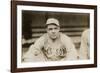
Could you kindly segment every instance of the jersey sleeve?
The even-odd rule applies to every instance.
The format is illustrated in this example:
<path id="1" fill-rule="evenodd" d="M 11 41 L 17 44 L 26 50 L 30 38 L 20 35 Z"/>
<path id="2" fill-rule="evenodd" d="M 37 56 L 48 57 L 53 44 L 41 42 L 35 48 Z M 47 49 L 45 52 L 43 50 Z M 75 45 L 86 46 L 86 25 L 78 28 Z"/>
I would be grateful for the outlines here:
<path id="1" fill-rule="evenodd" d="M 43 36 L 41 37 L 38 39 L 37 39 L 35 43 L 30 46 L 28 51 L 25 53 L 23 57 L 25 63 L 26 62 L 30 62 L 37 61 L 35 62 L 40 61 L 44 61 L 44 57 L 42 52 L 41 49 L 43 47 L 44 43 L 44 37 Z"/>
<path id="2" fill-rule="evenodd" d="M 65 46 L 67 51 L 66 58 L 64 59 L 71 60 L 76 60 L 78 57 L 77 51 L 74 44 L 71 39 L 71 38 L 65 35 L 63 35 L 62 40 Z"/>

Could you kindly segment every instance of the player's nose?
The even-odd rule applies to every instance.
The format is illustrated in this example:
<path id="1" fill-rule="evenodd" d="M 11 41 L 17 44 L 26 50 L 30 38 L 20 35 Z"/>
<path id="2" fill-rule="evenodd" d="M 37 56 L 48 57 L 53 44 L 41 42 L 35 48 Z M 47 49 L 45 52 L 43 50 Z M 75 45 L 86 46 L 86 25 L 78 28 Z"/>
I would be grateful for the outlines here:
<path id="1" fill-rule="evenodd" d="M 55 33 L 55 30 L 53 28 L 52 33 Z"/>

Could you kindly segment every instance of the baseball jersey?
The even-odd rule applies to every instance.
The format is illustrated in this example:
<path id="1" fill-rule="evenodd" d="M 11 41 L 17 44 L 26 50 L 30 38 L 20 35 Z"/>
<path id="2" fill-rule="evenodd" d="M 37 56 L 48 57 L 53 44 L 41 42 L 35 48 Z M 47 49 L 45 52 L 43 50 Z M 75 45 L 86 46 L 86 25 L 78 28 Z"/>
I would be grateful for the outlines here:
<path id="1" fill-rule="evenodd" d="M 71 39 L 72 38 L 70 38 L 67 36 L 61 33 L 60 32 L 60 36 L 54 41 L 51 41 L 53 40 L 49 38 L 48 34 L 45 34 L 38 39 L 36 41 L 33 45 L 31 45 L 28 51 L 24 56 L 23 59 L 24 57 L 24 61 L 37 61 L 35 62 L 40 61 L 53 61 L 68 60 L 76 60 L 77 58 L 77 52 L 73 43 Z"/>

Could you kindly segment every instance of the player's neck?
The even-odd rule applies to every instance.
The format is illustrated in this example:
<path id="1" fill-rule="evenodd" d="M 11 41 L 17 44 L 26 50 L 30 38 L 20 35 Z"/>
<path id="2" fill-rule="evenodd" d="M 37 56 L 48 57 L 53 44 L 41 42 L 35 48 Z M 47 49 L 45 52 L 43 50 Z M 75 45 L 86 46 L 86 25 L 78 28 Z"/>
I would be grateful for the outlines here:
<path id="1" fill-rule="evenodd" d="M 51 38 L 52 42 L 54 42 L 58 39 L 57 38 L 56 39 L 52 39 Z"/>
<path id="2" fill-rule="evenodd" d="M 60 37 L 60 34 L 57 38 L 53 39 L 52 40 L 51 38 L 52 42 L 56 42 Z"/>

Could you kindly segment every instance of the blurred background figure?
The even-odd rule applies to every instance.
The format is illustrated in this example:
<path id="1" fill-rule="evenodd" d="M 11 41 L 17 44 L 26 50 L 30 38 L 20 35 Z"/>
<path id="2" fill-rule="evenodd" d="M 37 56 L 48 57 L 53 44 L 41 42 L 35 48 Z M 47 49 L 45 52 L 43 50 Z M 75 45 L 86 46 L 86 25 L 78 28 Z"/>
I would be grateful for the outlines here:
<path id="1" fill-rule="evenodd" d="M 80 59 L 89 59 L 90 57 L 90 39 L 89 41 L 90 37 L 90 30 L 89 29 L 85 29 L 87 30 L 83 31 L 81 38 L 81 39 L 80 52 L 79 50 L 80 54 Z"/>

